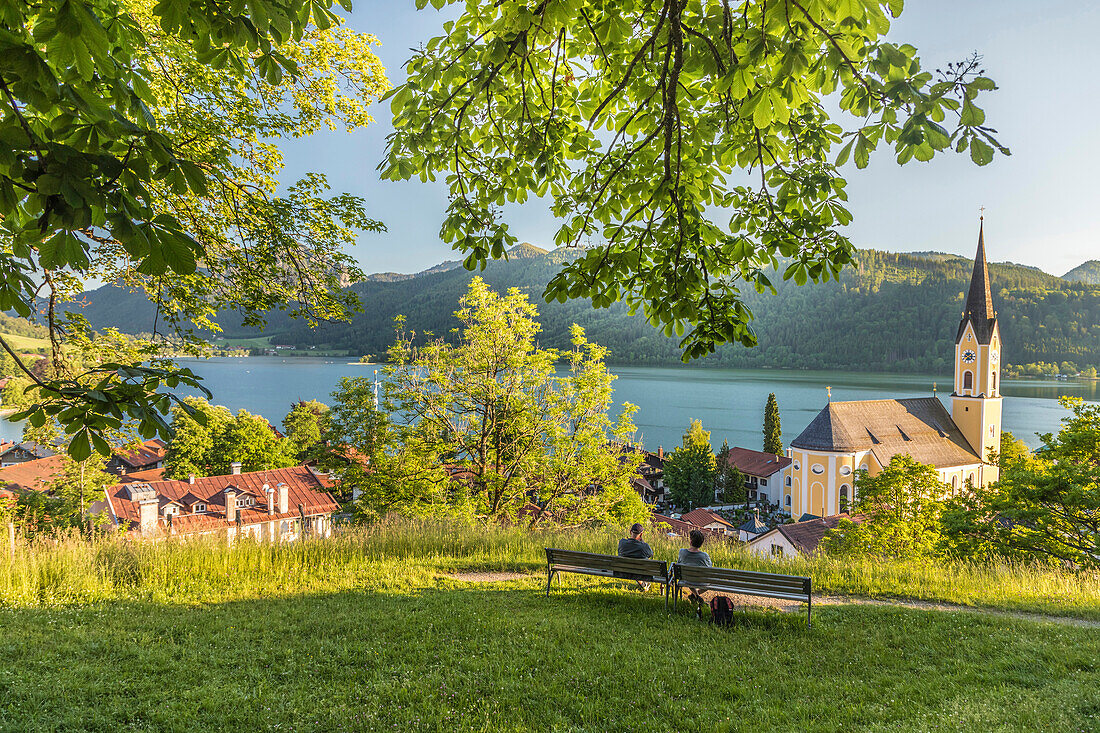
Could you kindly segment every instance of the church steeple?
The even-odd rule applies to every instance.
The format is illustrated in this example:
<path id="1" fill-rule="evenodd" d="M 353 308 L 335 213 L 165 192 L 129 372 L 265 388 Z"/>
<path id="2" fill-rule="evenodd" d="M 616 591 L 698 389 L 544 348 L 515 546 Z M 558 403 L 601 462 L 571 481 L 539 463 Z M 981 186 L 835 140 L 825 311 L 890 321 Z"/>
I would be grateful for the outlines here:
<path id="1" fill-rule="evenodd" d="M 952 418 L 975 452 L 985 463 L 990 455 L 1000 450 L 1001 398 L 999 381 L 1001 365 L 1001 340 L 992 298 L 984 241 L 984 220 L 980 225 L 977 251 L 972 276 L 956 341 L 955 354 L 955 382 L 952 398 Z M 986 464 L 974 479 L 979 484 L 984 485 L 997 479 L 998 473 L 995 465 Z"/>
<path id="2" fill-rule="evenodd" d="M 995 329 L 996 314 L 993 307 L 991 289 L 985 252 L 984 237 L 984 215 L 980 222 L 980 226 L 977 251 L 975 258 L 972 278 L 957 336 L 957 340 L 962 337 L 968 322 L 972 323 L 978 343 L 988 345 Z"/>

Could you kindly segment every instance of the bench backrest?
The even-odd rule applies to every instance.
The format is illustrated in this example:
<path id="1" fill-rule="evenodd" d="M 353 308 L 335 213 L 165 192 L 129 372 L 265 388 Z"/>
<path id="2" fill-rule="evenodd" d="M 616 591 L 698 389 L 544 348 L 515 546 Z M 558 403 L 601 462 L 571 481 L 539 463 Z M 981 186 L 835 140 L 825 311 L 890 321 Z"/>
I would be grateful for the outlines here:
<path id="1" fill-rule="evenodd" d="M 740 591 L 750 594 L 771 594 L 809 595 L 811 591 L 811 581 L 810 577 L 786 575 L 756 571 L 686 565 L 675 563 L 672 568 L 674 577 L 678 584 L 690 587 L 697 586 L 712 586 L 733 592 Z"/>
<path id="2" fill-rule="evenodd" d="M 649 559 L 626 558 L 617 556 L 557 549 L 553 548 L 545 548 L 548 564 L 562 570 L 581 569 L 609 573 L 621 572 L 636 575 L 642 575 L 662 580 L 668 578 L 668 562 Z"/>

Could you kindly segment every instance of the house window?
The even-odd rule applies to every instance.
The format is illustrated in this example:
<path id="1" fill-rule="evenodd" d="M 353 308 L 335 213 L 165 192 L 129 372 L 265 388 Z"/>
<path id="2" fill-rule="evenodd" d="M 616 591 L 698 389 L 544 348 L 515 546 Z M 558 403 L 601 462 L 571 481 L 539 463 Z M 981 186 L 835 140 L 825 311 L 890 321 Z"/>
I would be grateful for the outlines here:
<path id="1" fill-rule="evenodd" d="M 197 513 L 200 512 L 205 512 L 207 508 L 204 503 L 196 503 L 193 507 L 193 512 Z"/>
<path id="2" fill-rule="evenodd" d="M 759 482 L 760 485 L 763 486 L 767 486 L 767 482 L 768 483 L 766 479 L 761 478 Z"/>
<path id="3" fill-rule="evenodd" d="M 766 503 L 768 499 L 767 494 L 765 493 L 760 493 L 759 496 L 759 500 Z"/>
<path id="4" fill-rule="evenodd" d="M 778 557 L 782 557 L 784 553 L 783 554 L 783 549 L 781 545 L 773 544 L 771 546 L 771 555 Z"/>

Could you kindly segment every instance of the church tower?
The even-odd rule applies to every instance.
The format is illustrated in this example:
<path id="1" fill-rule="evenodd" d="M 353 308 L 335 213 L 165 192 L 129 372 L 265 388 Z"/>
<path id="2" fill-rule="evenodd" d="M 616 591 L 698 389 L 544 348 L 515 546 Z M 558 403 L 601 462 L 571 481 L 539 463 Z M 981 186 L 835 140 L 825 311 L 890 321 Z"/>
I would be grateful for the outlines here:
<path id="1" fill-rule="evenodd" d="M 993 304 L 984 244 L 984 216 L 981 224 L 972 278 L 956 339 L 954 387 L 952 398 L 952 418 L 975 452 L 985 461 L 989 461 L 991 452 L 999 452 L 1002 410 L 1000 388 L 1001 342 L 996 315 Z M 985 485 L 997 480 L 1000 471 L 995 464 L 983 465 L 978 482 Z"/>

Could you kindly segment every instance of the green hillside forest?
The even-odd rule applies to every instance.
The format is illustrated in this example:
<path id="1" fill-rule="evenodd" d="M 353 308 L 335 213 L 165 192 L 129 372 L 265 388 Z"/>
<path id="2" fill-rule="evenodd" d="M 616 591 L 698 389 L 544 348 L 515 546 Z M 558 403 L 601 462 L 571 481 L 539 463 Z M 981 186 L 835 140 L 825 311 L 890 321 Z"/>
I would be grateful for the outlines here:
<path id="1" fill-rule="evenodd" d="M 1074 268 L 1062 276 L 1064 280 L 1075 281 L 1091 284 L 1100 284 L 1100 260 L 1089 260 Z"/>
<path id="2" fill-rule="evenodd" d="M 796 368 L 915 372 L 949 370 L 955 332 L 973 265 L 970 259 L 935 253 L 903 254 L 862 250 L 856 266 L 846 270 L 840 281 L 799 287 L 776 276 L 778 295 L 747 293 L 747 301 L 755 314 L 759 346 L 752 349 L 728 345 L 700 363 L 711 366 Z M 1100 286 L 1052 276 L 1034 268 L 1010 264 L 989 265 L 1008 364 L 1071 362 L 1077 368 L 1100 365 Z M 409 330 L 446 336 L 457 323 L 452 314 L 473 273 L 446 264 L 409 278 L 380 277 L 353 286 L 364 308 L 350 323 L 322 324 L 317 330 L 274 312 L 265 333 L 273 342 L 347 351 L 351 355 L 370 354 L 380 358 L 393 339 L 393 316 L 405 314 Z M 640 317 L 630 317 L 622 303 L 597 311 L 586 301 L 544 304 L 541 291 L 570 252 L 546 252 L 530 245 L 519 245 L 508 262 L 492 262 L 481 275 L 494 289 L 521 288 L 539 305 L 544 345 L 566 347 L 569 327 L 574 321 L 585 328 L 590 338 L 610 348 L 613 362 L 652 365 L 678 363 L 681 354 L 675 337 L 667 338 Z M 112 286 L 85 295 L 82 310 L 95 328 L 113 325 L 132 334 L 149 331 L 154 309 L 143 297 Z M 241 338 L 258 335 L 229 318 L 223 320 L 224 336 Z"/>

